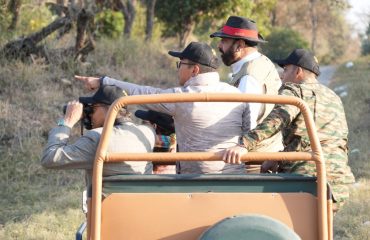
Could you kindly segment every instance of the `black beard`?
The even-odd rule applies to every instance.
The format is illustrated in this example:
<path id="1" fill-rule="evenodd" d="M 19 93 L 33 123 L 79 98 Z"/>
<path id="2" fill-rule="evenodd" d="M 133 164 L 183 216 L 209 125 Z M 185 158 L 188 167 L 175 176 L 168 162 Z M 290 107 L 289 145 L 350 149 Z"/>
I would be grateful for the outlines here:
<path id="1" fill-rule="evenodd" d="M 235 53 L 232 48 L 233 47 L 229 48 L 226 52 L 224 52 L 220 49 L 218 50 L 222 53 L 221 56 L 223 63 L 227 66 L 229 66 L 237 61 L 235 57 L 235 56 L 234 52 Z"/>

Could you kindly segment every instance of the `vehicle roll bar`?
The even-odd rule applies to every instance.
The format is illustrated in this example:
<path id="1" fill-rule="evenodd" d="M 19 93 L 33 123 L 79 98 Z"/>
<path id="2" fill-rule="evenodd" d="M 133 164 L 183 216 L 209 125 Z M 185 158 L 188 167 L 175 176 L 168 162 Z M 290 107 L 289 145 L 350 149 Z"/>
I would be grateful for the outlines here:
<path id="1" fill-rule="evenodd" d="M 317 186 L 319 237 L 320 240 L 328 240 L 328 235 L 327 220 L 328 216 L 327 212 L 326 193 L 327 192 L 325 163 L 323 157 L 321 146 L 316 132 L 316 128 L 311 113 L 307 104 L 301 99 L 296 97 L 269 95 L 211 93 L 188 93 L 182 94 L 177 93 L 173 94 L 164 94 L 140 95 L 123 97 L 115 101 L 111 106 L 108 113 L 97 150 L 93 169 L 92 190 L 92 204 L 91 221 L 91 226 L 87 226 L 92 230 L 90 238 L 96 240 L 100 240 L 101 236 L 101 214 L 102 192 L 102 172 L 104 162 L 133 161 L 151 161 L 155 162 L 170 161 L 220 161 L 222 158 L 222 152 L 193 152 L 171 153 L 107 153 L 109 140 L 118 111 L 125 106 L 135 104 L 151 104 L 162 103 L 185 102 L 246 102 L 276 104 L 286 104 L 293 105 L 299 108 L 304 118 L 311 146 L 312 152 L 287 152 L 267 153 L 249 152 L 242 157 L 242 161 L 256 161 L 261 162 L 267 159 L 275 161 L 314 161 L 317 169 Z"/>

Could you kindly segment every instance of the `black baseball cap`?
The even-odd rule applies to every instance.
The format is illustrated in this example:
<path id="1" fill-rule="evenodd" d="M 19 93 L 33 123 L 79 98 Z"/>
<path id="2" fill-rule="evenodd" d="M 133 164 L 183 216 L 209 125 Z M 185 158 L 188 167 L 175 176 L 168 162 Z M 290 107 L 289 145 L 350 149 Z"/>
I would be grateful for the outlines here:
<path id="1" fill-rule="evenodd" d="M 286 59 L 276 60 L 272 60 L 276 63 L 281 67 L 292 64 L 303 68 L 316 74 L 317 76 L 320 75 L 319 65 L 317 60 L 313 53 L 307 50 L 303 49 L 295 49 Z"/>
<path id="2" fill-rule="evenodd" d="M 99 103 L 103 104 L 110 105 L 117 99 L 123 96 L 127 96 L 126 92 L 118 87 L 111 85 L 102 85 L 95 93 L 93 96 L 87 97 L 80 97 L 78 101 L 84 104 L 92 104 Z"/>
<path id="3" fill-rule="evenodd" d="M 138 110 L 135 112 L 135 116 L 141 119 L 149 121 L 153 124 L 157 124 L 156 125 L 161 128 L 162 133 L 165 135 L 169 135 L 173 133 L 175 133 L 175 129 L 173 117 L 170 115 L 163 113 L 155 111 L 150 110 L 146 111 L 142 110 Z"/>
<path id="4" fill-rule="evenodd" d="M 181 59 L 187 59 L 196 63 L 216 69 L 218 68 L 220 64 L 215 52 L 208 44 L 199 42 L 192 42 L 181 52 L 173 51 L 169 51 L 168 54 L 174 57 L 177 57 Z"/>

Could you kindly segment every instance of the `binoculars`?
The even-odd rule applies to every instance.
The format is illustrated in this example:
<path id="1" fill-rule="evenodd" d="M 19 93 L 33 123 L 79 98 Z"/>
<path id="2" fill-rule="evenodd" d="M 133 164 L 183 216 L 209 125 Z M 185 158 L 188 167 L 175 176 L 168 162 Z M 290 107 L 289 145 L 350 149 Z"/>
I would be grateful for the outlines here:
<path id="1" fill-rule="evenodd" d="M 91 104 L 83 104 L 83 114 L 81 120 L 82 123 L 85 128 L 85 129 L 90 130 L 92 129 L 92 124 L 90 115 L 93 113 L 93 108 Z M 63 114 L 65 114 L 66 113 L 67 105 L 64 105 L 63 108 Z"/>

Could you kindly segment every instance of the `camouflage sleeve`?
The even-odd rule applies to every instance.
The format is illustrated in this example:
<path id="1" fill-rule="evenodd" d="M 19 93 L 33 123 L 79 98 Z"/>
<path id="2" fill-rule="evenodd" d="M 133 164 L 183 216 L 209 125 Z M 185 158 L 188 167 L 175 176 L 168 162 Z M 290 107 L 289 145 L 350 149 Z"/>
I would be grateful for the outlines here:
<path id="1" fill-rule="evenodd" d="M 284 105 L 276 104 L 274 108 L 268 116 L 259 124 L 253 129 L 243 136 L 243 142 L 247 149 L 251 150 L 255 149 L 258 143 L 273 136 L 284 128 L 286 128 L 297 116 L 300 112 L 299 108 L 295 106 L 291 105 Z M 301 97 L 300 94 L 299 87 L 293 84 L 283 84 L 279 91 L 279 95 L 288 96 Z"/>

